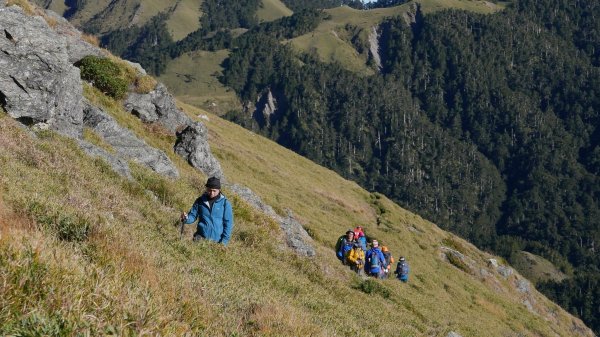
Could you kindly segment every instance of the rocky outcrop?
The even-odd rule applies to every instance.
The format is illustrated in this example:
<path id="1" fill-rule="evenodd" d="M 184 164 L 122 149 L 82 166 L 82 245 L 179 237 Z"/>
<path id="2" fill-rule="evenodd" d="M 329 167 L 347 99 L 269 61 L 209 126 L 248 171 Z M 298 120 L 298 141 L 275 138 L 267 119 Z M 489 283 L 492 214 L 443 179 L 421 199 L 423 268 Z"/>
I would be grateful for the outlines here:
<path id="1" fill-rule="evenodd" d="M 79 71 L 73 64 L 88 55 L 107 56 L 107 52 L 83 40 L 82 34 L 63 18 L 47 10 L 44 17 L 26 15 L 21 8 L 16 6 L 6 8 L 3 3 L 0 8 L 0 106 L 12 117 L 29 126 L 56 131 L 67 136 L 79 139 L 79 144 L 86 153 L 104 158 L 116 171 L 127 177 L 131 177 L 126 160 L 135 160 L 168 177 L 178 177 L 178 171 L 165 153 L 149 146 L 129 131 L 119 126 L 113 118 L 88 102 L 83 102 L 82 84 Z M 223 178 L 221 167 L 212 154 L 208 145 L 206 128 L 201 123 L 193 123 L 185 113 L 178 109 L 173 98 L 164 85 L 160 84 L 149 94 L 131 93 L 124 106 L 146 122 L 156 122 L 174 134 L 183 129 L 178 138 L 176 150 L 192 165 L 208 175 Z M 112 154 L 81 140 L 85 119 L 85 126 L 90 127 L 115 149 L 116 153 Z M 131 64 L 142 76 L 145 72 L 138 64 Z"/>
<path id="2" fill-rule="evenodd" d="M 194 122 L 182 111 L 177 107 L 174 99 L 163 84 L 159 83 L 154 90 L 147 94 L 143 94 L 131 93 L 127 98 L 124 104 L 126 110 L 137 116 L 143 121 L 147 123 L 158 123 L 171 132 L 177 134 L 177 139 L 174 149 L 176 153 L 184 158 L 189 164 L 198 169 L 208 176 L 214 176 L 223 179 L 223 173 L 219 163 L 212 154 L 208 141 L 208 133 L 206 128 L 201 122 Z"/>
<path id="3" fill-rule="evenodd" d="M 263 202 L 261 198 L 248 188 L 237 184 L 227 186 L 236 194 L 257 210 L 274 219 L 280 226 L 284 235 L 287 246 L 291 248 L 297 255 L 308 257 L 312 257 L 316 255 L 313 245 L 313 241 L 301 224 L 295 219 L 290 211 L 286 210 L 287 214 L 285 217 L 278 215 L 271 206 Z"/>
<path id="4" fill-rule="evenodd" d="M 194 167 L 200 170 L 210 177 L 217 177 L 223 180 L 224 176 L 219 162 L 213 156 L 208 143 L 208 132 L 205 126 L 198 121 L 187 126 L 181 132 L 177 133 L 177 140 L 174 149 L 176 153 L 185 159 Z"/>
<path id="5" fill-rule="evenodd" d="M 128 158 L 140 163 L 163 175 L 174 178 L 179 176 L 178 171 L 165 153 L 150 146 L 138 138 L 130 131 L 122 127 L 110 116 L 105 112 L 85 101 L 84 104 L 84 125 L 89 127 L 104 139 L 107 143 L 113 147 L 118 155 L 123 158 Z"/>
<path id="6" fill-rule="evenodd" d="M 84 57 L 89 55 L 100 56 L 108 56 L 109 54 L 107 51 L 100 48 L 85 41 L 84 41 L 82 33 L 74 27 L 64 18 L 52 11 L 46 10 L 44 14 L 56 23 L 53 27 L 53 30 L 58 34 L 65 39 L 66 45 L 67 47 L 68 61 L 72 64 L 80 60 Z"/>
<path id="7" fill-rule="evenodd" d="M 369 46 L 370 53 L 373 58 L 373 59 L 378 70 L 381 70 L 382 66 L 382 64 L 379 52 L 379 35 L 377 31 L 377 27 L 373 26 L 371 29 L 371 31 L 368 36 Z"/>
<path id="8" fill-rule="evenodd" d="M 252 113 L 252 118 L 262 127 L 269 125 L 272 117 L 277 111 L 277 100 L 270 89 L 266 89 L 268 91 L 257 98 L 256 106 L 249 104 L 247 105 L 247 109 L 255 109 Z"/>
<path id="9" fill-rule="evenodd" d="M 86 141 L 82 140 L 78 140 L 79 145 L 89 156 L 94 157 L 98 157 L 106 161 L 112 168 L 116 172 L 122 176 L 129 178 L 132 178 L 131 172 L 128 165 L 127 161 L 119 157 L 112 154 L 105 150 Z"/>
<path id="10" fill-rule="evenodd" d="M 10 116 L 27 125 L 45 124 L 51 129 L 68 136 L 77 138 L 81 137 L 83 128 L 82 101 L 82 86 L 78 69 L 70 64 L 66 39 L 52 30 L 43 18 L 24 14 L 18 6 L 0 8 L 0 103 Z"/>
<path id="11" fill-rule="evenodd" d="M 143 121 L 148 123 L 153 122 L 157 122 L 171 132 L 174 133 L 184 126 L 191 124 L 191 120 L 187 115 L 177 108 L 174 98 L 168 92 L 166 87 L 160 82 L 154 90 L 147 94 L 130 93 L 124 104 L 126 110 L 137 116 Z"/>

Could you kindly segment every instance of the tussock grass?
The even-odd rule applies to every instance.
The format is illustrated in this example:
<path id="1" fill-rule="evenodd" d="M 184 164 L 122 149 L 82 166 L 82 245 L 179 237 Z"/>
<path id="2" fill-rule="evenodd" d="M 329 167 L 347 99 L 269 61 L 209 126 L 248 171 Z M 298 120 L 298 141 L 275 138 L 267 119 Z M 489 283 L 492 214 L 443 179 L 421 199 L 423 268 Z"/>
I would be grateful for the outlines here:
<path id="1" fill-rule="evenodd" d="M 134 82 L 135 84 L 135 92 L 141 94 L 146 94 L 152 91 L 156 88 L 157 84 L 157 82 L 153 77 L 148 75 L 144 75 L 144 76 L 137 77 Z"/>
<path id="2" fill-rule="evenodd" d="M 100 47 L 100 43 L 98 37 L 96 37 L 96 36 L 84 33 L 81 34 L 81 39 L 84 41 L 89 43 L 94 46 L 99 47 Z"/>

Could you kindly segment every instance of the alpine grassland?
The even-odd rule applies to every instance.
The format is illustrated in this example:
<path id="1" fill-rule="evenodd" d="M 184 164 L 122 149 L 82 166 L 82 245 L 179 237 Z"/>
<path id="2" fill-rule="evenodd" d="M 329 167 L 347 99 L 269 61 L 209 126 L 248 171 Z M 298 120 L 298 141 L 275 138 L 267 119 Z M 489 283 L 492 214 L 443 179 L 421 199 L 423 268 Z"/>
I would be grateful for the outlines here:
<path id="1" fill-rule="evenodd" d="M 316 258 L 301 258 L 287 248 L 278 224 L 224 189 L 234 206 L 235 224 L 232 242 L 226 247 L 208 242 L 191 242 L 191 224 L 182 239 L 179 234 L 178 214 L 189 207 L 202 190 L 206 177 L 172 153 L 173 138 L 154 126 L 145 124 L 123 110 L 120 103 L 90 86 L 84 88 L 85 96 L 94 104 L 99 105 L 149 144 L 165 151 L 181 172 L 177 180 L 168 179 L 131 162 L 132 180 L 117 175 L 104 161 L 86 156 L 74 141 L 49 131 L 25 129 L 4 113 L 0 118 L 0 335 L 152 335 L 261 336 L 349 335 L 378 336 L 444 336 L 450 331 L 459 331 L 462 336 L 504 336 L 510 332 L 528 336 L 570 335 L 573 318 L 537 293 L 533 310 L 555 312 L 552 322 L 529 311 L 513 288 L 514 278 L 489 280 L 459 271 L 444 259 L 440 247 L 451 240 L 484 269 L 488 255 L 389 201 L 385 196 L 373 194 L 273 142 L 197 108 L 180 104 L 192 118 L 201 117 L 208 127 L 211 146 L 222 165 L 229 182 L 249 186 L 279 213 L 293 212 L 315 239 Z M 408 285 L 394 280 L 362 279 L 337 261 L 332 248 L 341 232 L 361 223 L 370 238 L 377 238 L 397 256 L 406 256 L 413 270 Z M 99 136 L 87 132 L 85 138 L 98 140 Z"/>
<path id="2" fill-rule="evenodd" d="M 287 16 L 291 16 L 293 13 L 282 1 L 278 0 L 262 0 L 261 4 L 256 14 L 258 18 L 259 22 L 264 22 L 273 21 L 282 17 Z"/>
<path id="3" fill-rule="evenodd" d="M 205 109 L 220 115 L 225 113 L 233 109 L 238 109 L 240 106 L 239 100 L 234 91 L 220 83 L 218 78 L 222 75 L 222 63 L 229 55 L 229 51 L 224 49 L 215 52 L 205 51 L 198 51 L 186 53 L 170 61 L 164 73 L 159 78 L 179 100 Z"/>

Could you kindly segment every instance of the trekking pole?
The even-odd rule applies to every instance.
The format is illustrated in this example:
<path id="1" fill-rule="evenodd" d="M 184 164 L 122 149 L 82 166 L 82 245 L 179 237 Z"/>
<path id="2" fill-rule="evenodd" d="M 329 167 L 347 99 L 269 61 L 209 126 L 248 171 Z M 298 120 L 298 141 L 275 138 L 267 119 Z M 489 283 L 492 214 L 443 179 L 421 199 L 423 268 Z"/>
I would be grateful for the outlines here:
<path id="1" fill-rule="evenodd" d="M 180 221 L 180 240 L 184 239 L 183 238 L 184 231 L 185 227 L 185 221 L 186 220 L 182 219 Z"/>

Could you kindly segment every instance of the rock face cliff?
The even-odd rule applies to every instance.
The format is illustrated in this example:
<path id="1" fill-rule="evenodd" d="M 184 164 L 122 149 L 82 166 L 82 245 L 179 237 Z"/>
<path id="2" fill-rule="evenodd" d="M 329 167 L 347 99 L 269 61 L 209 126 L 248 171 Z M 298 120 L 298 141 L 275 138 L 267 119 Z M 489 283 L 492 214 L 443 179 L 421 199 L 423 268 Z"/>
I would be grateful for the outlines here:
<path id="1" fill-rule="evenodd" d="M 122 127 L 108 114 L 84 100 L 79 69 L 72 64 L 89 55 L 107 56 L 108 52 L 82 40 L 82 34 L 63 18 L 50 11 L 38 11 L 42 16 L 28 15 L 18 6 L 5 7 L 5 2 L 0 0 L 0 106 L 11 116 L 27 126 L 52 130 L 69 137 L 78 139 L 79 143 L 88 154 L 102 157 L 119 173 L 129 177 L 128 160 L 134 160 L 167 177 L 178 177 L 178 171 L 165 153 L 148 145 L 129 131 Z M 130 93 L 124 104 L 125 109 L 138 117 L 145 123 L 157 123 L 179 138 L 175 152 L 182 156 L 193 166 L 210 176 L 223 177 L 220 165 L 210 151 L 205 127 L 199 122 L 193 122 L 184 112 L 177 108 L 175 101 L 164 85 L 159 84 L 148 94 Z M 111 154 L 83 140 L 83 127 L 89 127 L 116 150 L 117 154 Z M 145 71 L 138 66 L 139 75 L 144 75 Z"/>
<path id="2" fill-rule="evenodd" d="M 68 136 L 77 138 L 81 136 L 83 125 L 82 100 L 82 86 L 78 69 L 69 63 L 66 39 L 52 30 L 42 17 L 26 16 L 20 8 L 15 6 L 0 9 L 0 103 L 9 115 L 27 125 L 37 125 L 50 128 Z"/>

